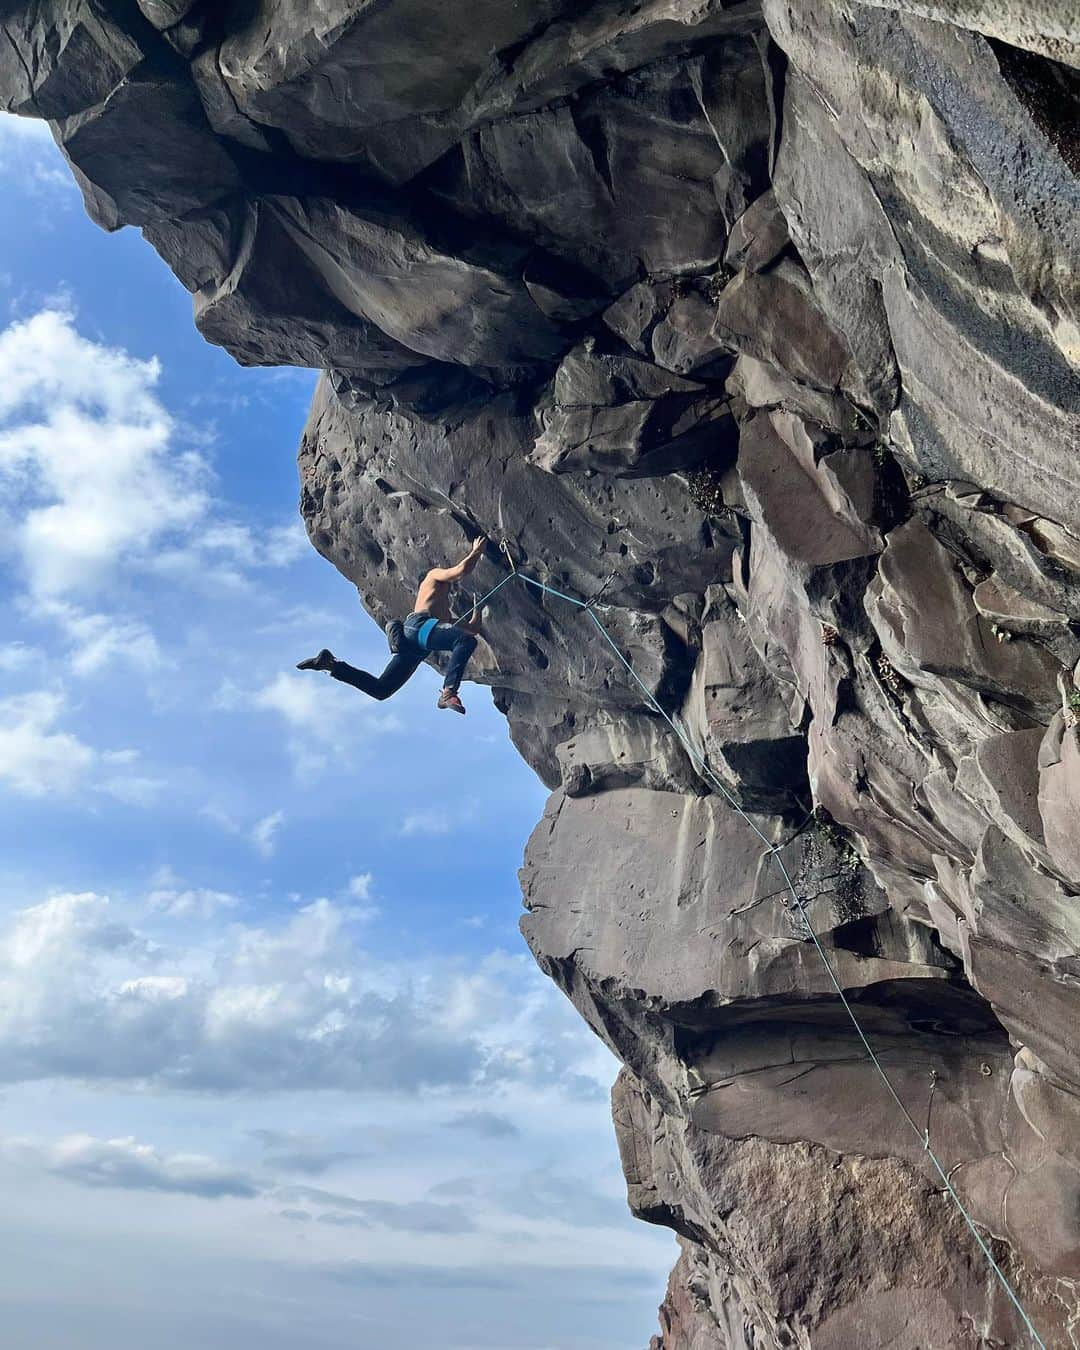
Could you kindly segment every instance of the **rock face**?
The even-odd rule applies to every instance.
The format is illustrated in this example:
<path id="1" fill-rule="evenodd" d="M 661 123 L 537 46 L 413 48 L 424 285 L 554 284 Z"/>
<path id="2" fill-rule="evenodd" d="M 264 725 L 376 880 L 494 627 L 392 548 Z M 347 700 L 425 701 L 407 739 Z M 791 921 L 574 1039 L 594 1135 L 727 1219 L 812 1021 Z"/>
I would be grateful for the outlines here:
<path id="1" fill-rule="evenodd" d="M 307 364 L 325 370 L 301 449 L 302 509 L 313 544 L 353 581 L 380 622 L 406 608 L 418 568 L 481 530 L 505 540 L 532 576 L 603 600 L 602 620 L 637 672 L 785 860 L 859 1019 L 1049 1346 L 1080 1345 L 1080 347 L 1080 45 L 1074 3 L 964 0 L 475 0 L 326 0 L 313 8 L 263 0 L 40 0 L 0 4 L 0 96 L 13 112 L 49 118 L 97 222 L 138 225 L 193 294 L 196 323 L 242 362 Z M 1022 1346 L 1029 1338 L 865 1056 L 759 839 L 710 786 L 582 613 L 516 584 L 502 589 L 478 662 L 521 752 L 553 791 L 525 858 L 523 931 L 537 959 L 626 1066 L 614 1090 L 614 1117 L 634 1213 L 679 1232 L 683 1246 L 653 1346 L 666 1350 Z M 495 585 L 503 565 L 494 551 L 477 584 Z"/>

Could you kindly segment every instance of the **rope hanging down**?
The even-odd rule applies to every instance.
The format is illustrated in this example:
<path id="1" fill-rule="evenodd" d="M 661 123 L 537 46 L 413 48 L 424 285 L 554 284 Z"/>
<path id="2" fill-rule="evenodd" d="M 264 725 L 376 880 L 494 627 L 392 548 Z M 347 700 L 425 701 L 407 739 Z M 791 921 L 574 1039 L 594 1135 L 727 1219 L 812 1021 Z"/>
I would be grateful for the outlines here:
<path id="1" fill-rule="evenodd" d="M 826 970 L 829 979 L 870 1061 L 900 1113 L 918 1140 L 952 1201 L 964 1220 L 1002 1288 L 1015 1308 L 1038 1350 L 1047 1350 L 1046 1345 L 954 1187 L 948 1172 L 930 1144 L 929 1127 L 921 1128 L 899 1095 L 888 1073 L 872 1047 L 839 981 L 834 966 L 811 923 L 804 901 L 797 891 L 781 852 L 786 845 L 773 844 L 742 807 L 727 786 L 714 774 L 703 755 L 650 691 L 597 615 L 595 607 L 611 581 L 611 576 L 590 600 L 585 601 L 549 586 L 519 571 L 505 540 L 500 546 L 511 568 L 510 573 L 473 605 L 473 611 L 478 611 L 509 582 L 515 580 L 585 611 L 606 643 L 644 696 L 649 706 L 664 720 L 698 770 L 745 822 L 765 847 L 763 854 L 773 861 Z"/>

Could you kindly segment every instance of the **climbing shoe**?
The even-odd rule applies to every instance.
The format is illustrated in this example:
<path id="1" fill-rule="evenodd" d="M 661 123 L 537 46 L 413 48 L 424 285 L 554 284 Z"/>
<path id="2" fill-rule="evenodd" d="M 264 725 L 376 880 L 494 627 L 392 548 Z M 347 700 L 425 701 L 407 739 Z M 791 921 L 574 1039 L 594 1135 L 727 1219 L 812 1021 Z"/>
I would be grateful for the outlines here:
<path id="1" fill-rule="evenodd" d="M 322 649 L 316 656 L 297 663 L 297 669 L 304 670 L 330 671 L 334 665 L 335 659 L 332 653 L 327 649 Z"/>
<path id="2" fill-rule="evenodd" d="M 440 694 L 438 701 L 438 708 L 452 710 L 465 716 L 466 710 L 457 693 L 453 691 L 444 690 Z"/>
<path id="3" fill-rule="evenodd" d="M 404 625 L 399 619 L 393 619 L 386 626 L 385 631 L 390 652 L 397 655 L 404 649 L 405 643 Z"/>

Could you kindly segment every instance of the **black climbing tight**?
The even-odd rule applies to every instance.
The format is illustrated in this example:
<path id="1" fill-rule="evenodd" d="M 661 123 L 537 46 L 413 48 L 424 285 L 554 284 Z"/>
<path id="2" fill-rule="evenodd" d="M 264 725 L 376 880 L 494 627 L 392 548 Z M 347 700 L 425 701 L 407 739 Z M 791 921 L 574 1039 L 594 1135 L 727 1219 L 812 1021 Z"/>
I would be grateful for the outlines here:
<path id="1" fill-rule="evenodd" d="M 365 671 L 353 667 L 344 661 L 336 660 L 329 671 L 333 678 L 350 685 L 376 700 L 384 701 L 400 690 L 416 671 L 423 660 L 423 653 L 409 651 L 394 655 L 380 676 L 376 677 Z"/>
<path id="2" fill-rule="evenodd" d="M 393 656 L 381 674 L 377 677 L 341 661 L 335 661 L 330 671 L 333 678 L 350 685 L 376 700 L 384 701 L 400 690 L 421 665 L 427 653 L 435 651 L 451 653 L 443 688 L 457 692 L 468 662 L 476 648 L 476 638 L 451 624 L 440 622 L 428 635 L 425 649 L 418 646 L 417 637 L 429 615 L 413 613 L 405 621 L 405 649 Z"/>

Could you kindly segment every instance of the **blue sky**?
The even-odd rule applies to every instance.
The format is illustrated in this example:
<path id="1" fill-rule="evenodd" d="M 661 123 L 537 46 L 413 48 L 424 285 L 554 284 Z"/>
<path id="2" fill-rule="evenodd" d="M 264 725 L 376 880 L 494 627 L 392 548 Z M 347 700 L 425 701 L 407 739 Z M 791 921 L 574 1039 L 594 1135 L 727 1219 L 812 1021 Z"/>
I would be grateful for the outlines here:
<path id="1" fill-rule="evenodd" d="M 0 1000 L 0 1287 L 7 1345 L 129 1350 L 379 1346 L 381 1350 L 622 1350 L 647 1343 L 675 1249 L 670 1236 L 629 1219 L 606 1100 L 615 1065 L 532 963 L 518 934 L 517 865 L 545 793 L 516 755 L 486 691 L 466 685 L 466 720 L 436 713 L 437 675 L 427 670 L 386 706 L 293 665 L 324 644 L 359 665 L 381 667 L 386 645 L 349 585 L 307 546 L 296 514 L 295 452 L 315 379 L 311 371 L 243 370 L 195 334 L 187 295 L 134 230 L 107 237 L 91 225 L 52 141 L 34 124 L 0 117 Z"/>

